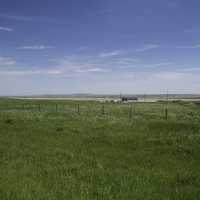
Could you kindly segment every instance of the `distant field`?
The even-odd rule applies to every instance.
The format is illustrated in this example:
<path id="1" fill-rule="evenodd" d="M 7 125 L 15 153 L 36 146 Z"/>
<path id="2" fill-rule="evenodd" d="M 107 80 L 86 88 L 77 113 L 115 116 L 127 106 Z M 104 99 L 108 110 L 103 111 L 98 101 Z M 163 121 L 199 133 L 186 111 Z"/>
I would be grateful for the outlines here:
<path id="1" fill-rule="evenodd" d="M 43 96 L 37 96 L 11 97 L 11 99 L 26 100 L 47 100 L 47 101 L 51 100 L 55 101 L 58 100 L 62 100 L 81 101 L 96 101 L 103 102 L 116 101 L 120 101 L 120 96 L 118 95 L 94 95 L 90 94 L 92 95 L 63 95 Z M 166 101 L 167 98 L 169 101 L 178 101 L 191 102 L 195 102 L 200 101 L 200 95 L 196 95 L 182 94 L 183 95 L 177 94 L 171 94 L 167 97 L 166 94 L 162 94 L 158 95 L 126 95 L 129 96 L 135 96 L 138 98 L 137 102 L 149 102 Z"/>
<path id="2" fill-rule="evenodd" d="M 109 200 L 139 200 L 143 199 L 148 200 L 193 200 L 200 199 L 200 102 L 171 102 L 167 103 L 163 102 L 150 103 L 140 102 L 131 104 L 111 103 L 102 103 L 93 101 L 53 100 L 21 100 L 1 98 L 0 103 L 0 200 L 55 200 L 68 199 L 77 200 L 81 199 L 86 200 L 104 199 Z"/>

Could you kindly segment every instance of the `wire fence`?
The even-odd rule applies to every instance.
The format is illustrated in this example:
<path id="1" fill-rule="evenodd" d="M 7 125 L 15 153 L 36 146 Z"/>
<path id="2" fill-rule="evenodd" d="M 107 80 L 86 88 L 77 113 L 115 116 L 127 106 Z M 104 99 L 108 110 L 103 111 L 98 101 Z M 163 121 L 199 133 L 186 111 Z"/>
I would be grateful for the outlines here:
<path id="1" fill-rule="evenodd" d="M 199 109 L 194 109 L 193 105 L 172 104 L 152 103 L 140 103 L 124 104 L 120 103 L 116 104 L 102 103 L 73 103 L 69 104 L 61 103 L 18 103 L 7 103 L 6 104 L 0 103 L 0 112 L 23 112 L 21 111 L 28 112 L 40 112 L 45 113 L 43 112 L 65 113 L 73 115 L 86 116 L 90 117 L 95 116 L 111 116 L 120 118 L 125 117 L 131 119 L 161 119 L 165 120 L 174 119 L 191 119 L 189 120 L 199 119 Z"/>

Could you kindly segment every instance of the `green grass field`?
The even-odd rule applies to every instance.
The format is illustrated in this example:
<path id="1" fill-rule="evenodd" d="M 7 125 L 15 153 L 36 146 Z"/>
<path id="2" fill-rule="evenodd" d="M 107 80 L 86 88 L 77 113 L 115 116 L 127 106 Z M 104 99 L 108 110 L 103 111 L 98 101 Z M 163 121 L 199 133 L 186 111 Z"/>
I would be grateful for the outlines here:
<path id="1" fill-rule="evenodd" d="M 104 104 L 104 111 L 101 103 L 93 102 L 57 101 L 10 100 L 1 98 L 0 103 L 0 199 L 5 200 L 99 200 L 128 200 L 132 199 L 137 200 L 195 200 L 200 199 L 200 104 L 176 102 L 168 104 L 168 119 L 166 120 L 165 111 L 166 103 L 134 103 L 131 109 L 130 104 L 120 104 L 108 103 Z"/>

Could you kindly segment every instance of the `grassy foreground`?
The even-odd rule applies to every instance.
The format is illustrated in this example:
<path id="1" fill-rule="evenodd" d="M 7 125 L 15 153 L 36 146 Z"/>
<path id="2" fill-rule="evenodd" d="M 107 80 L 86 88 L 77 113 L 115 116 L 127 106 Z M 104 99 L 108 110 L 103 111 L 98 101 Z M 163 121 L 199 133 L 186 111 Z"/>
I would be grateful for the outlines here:
<path id="1" fill-rule="evenodd" d="M 129 104 L 124 105 L 107 103 L 103 109 L 102 104 L 93 102 L 53 101 L 28 101 L 0 99 L 0 199 L 5 200 L 77 200 L 81 199 L 86 200 L 104 199 L 109 200 L 142 200 L 170 200 L 193 200 L 200 199 L 200 105 L 189 103 L 168 103 L 169 113 L 168 120 L 165 119 L 164 103 L 135 103 L 131 109 Z"/>

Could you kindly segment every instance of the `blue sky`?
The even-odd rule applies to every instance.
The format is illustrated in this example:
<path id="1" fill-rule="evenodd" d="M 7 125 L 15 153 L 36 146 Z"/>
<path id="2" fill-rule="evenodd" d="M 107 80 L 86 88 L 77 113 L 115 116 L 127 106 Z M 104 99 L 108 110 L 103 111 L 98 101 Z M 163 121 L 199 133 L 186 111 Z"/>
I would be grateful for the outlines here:
<path id="1" fill-rule="evenodd" d="M 0 2 L 0 95 L 58 94 L 81 93 L 125 93 L 164 93 L 168 90 L 172 93 L 200 93 L 200 11 L 200 0 L 89 0 L 61 0 L 55 1 L 51 0 L 7 0 Z"/>

